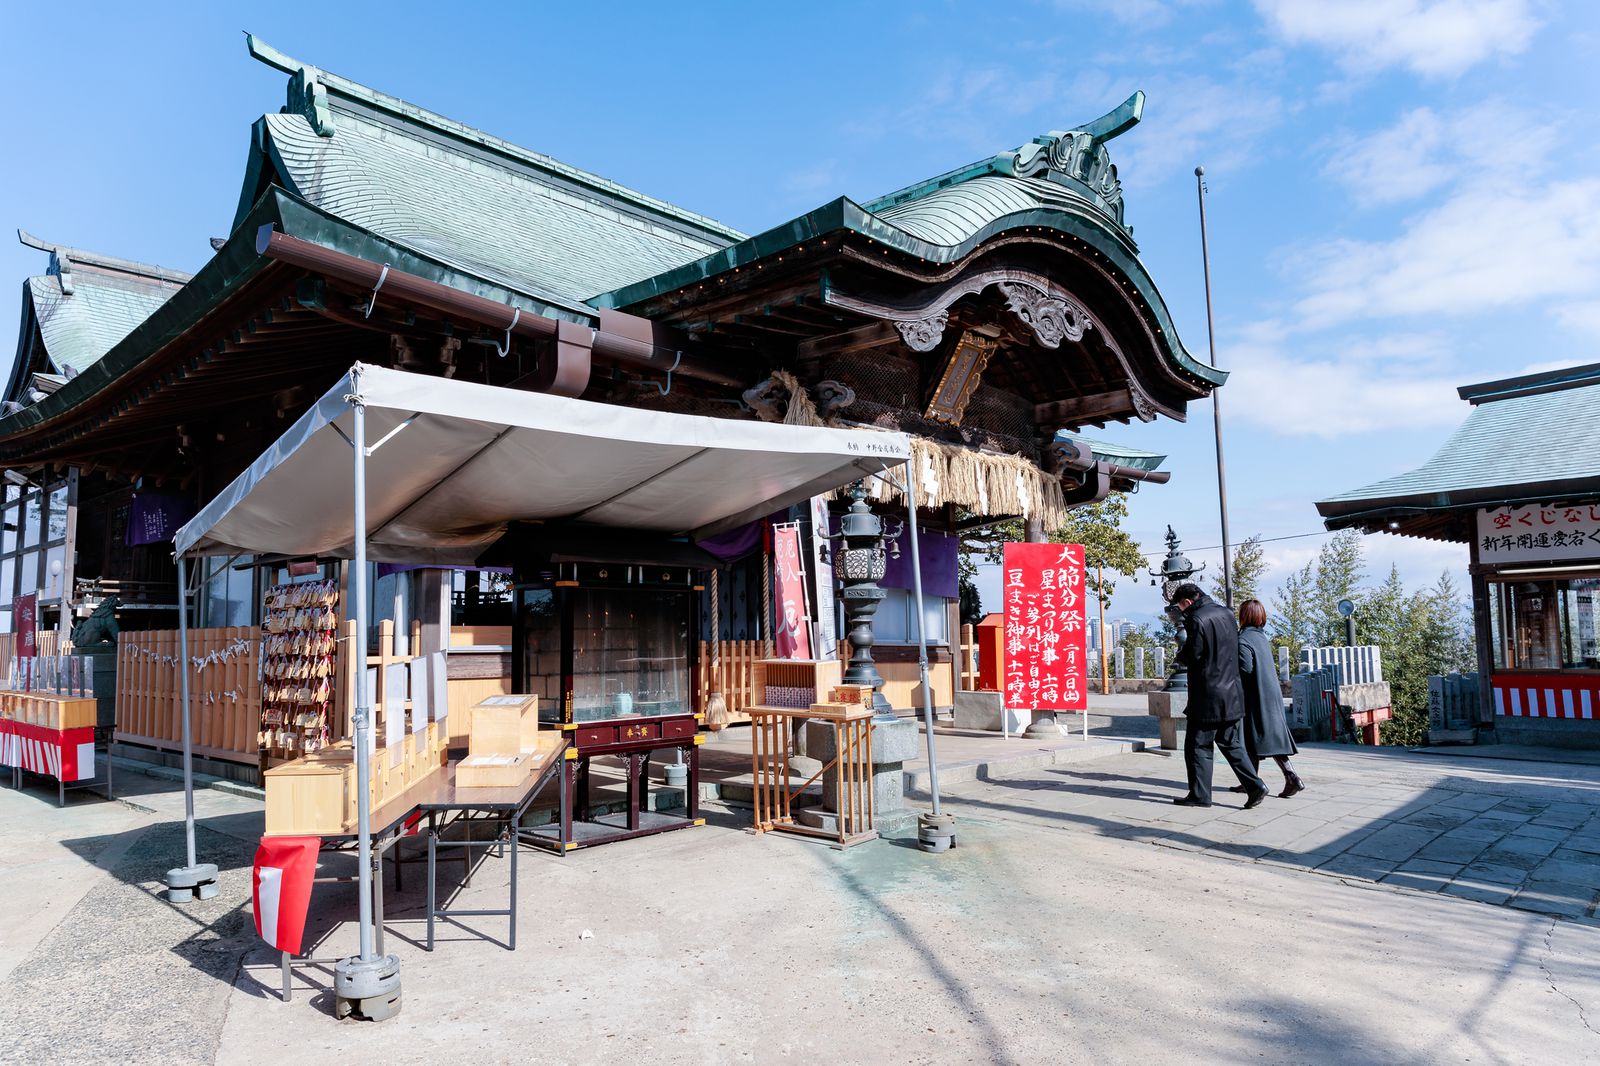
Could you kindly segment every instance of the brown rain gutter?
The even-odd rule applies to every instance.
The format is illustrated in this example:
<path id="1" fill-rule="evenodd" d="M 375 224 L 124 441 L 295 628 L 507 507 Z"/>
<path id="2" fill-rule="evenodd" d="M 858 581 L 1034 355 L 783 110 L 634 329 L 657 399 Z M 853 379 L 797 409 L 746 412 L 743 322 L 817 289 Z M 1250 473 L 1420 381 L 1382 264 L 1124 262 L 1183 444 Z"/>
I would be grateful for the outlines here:
<path id="1" fill-rule="evenodd" d="M 556 357 L 548 369 L 542 366 L 533 390 L 572 397 L 581 395 L 589 382 L 591 354 L 637 368 L 682 375 L 726 387 L 743 388 L 746 382 L 730 373 L 682 355 L 683 335 L 646 319 L 609 309 L 598 310 L 599 328 L 542 316 L 279 232 L 269 224 L 259 228 L 255 248 L 260 255 L 447 314 L 530 339 L 553 340 Z"/>

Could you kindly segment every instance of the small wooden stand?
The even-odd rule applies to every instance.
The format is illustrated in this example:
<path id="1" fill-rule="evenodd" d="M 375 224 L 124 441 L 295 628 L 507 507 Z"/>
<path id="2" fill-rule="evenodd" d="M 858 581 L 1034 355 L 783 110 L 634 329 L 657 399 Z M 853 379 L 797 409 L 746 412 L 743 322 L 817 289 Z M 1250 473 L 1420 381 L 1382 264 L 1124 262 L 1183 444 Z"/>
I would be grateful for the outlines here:
<path id="1" fill-rule="evenodd" d="M 758 705 L 747 708 L 752 720 L 752 745 L 756 832 L 781 831 L 831 839 L 838 850 L 876 838 L 872 784 L 871 720 L 874 713 L 870 707 L 820 702 L 805 710 Z M 788 777 L 795 720 L 820 720 L 833 725 L 835 756 L 799 787 L 790 787 Z M 794 797 L 831 770 L 835 775 L 837 790 L 836 830 L 832 832 L 799 824 L 794 818 L 791 805 Z"/>

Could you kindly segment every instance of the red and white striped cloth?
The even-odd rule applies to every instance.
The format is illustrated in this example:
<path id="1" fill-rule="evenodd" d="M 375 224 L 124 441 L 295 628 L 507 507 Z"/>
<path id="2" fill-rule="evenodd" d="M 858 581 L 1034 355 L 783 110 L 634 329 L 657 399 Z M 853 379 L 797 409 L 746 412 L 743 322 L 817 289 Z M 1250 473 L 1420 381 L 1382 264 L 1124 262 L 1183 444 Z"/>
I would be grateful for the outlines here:
<path id="1" fill-rule="evenodd" d="M 95 751 L 93 726 L 59 730 L 8 719 L 0 719 L 0 765 L 19 766 L 28 771 L 48 775 L 67 782 L 93 779 L 95 775 Z"/>
<path id="2" fill-rule="evenodd" d="M 253 908 L 257 932 L 263 940 L 280 950 L 296 955 L 300 952 L 321 841 L 319 837 L 268 837 L 261 838 L 254 860 L 253 883 Z"/>
<path id="3" fill-rule="evenodd" d="M 1600 676 L 1579 674 L 1543 673 L 1495 674 L 1492 679 L 1496 714 L 1509 716 L 1589 720 L 1600 718 Z"/>

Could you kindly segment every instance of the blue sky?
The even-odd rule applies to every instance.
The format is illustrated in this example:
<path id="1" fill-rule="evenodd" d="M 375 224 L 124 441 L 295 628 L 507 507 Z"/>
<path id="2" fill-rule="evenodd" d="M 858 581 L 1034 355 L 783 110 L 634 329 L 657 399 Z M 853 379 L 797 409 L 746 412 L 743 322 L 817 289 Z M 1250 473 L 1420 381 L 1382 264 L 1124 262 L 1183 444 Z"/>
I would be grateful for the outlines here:
<path id="1" fill-rule="evenodd" d="M 247 58 L 240 31 L 247 28 L 285 52 L 753 233 L 842 194 L 862 200 L 1100 115 L 1140 88 L 1148 95 L 1143 123 L 1110 145 L 1126 188 L 1127 216 L 1190 351 L 1207 350 L 1192 167 L 1207 167 L 1219 360 L 1235 377 L 1222 393 L 1233 534 L 1281 537 L 1320 529 L 1310 501 L 1421 463 L 1466 414 L 1454 386 L 1534 368 L 1600 359 L 1600 83 L 1600 7 L 1578 0 L 1061 0 L 1057 3 L 324 5 L 313 15 L 289 5 L 26 5 L 10 11 L 0 55 L 8 106 L 0 110 L 0 220 L 51 240 L 193 271 L 233 217 L 252 119 L 281 105 L 285 78 Z M 1103 435 L 1171 455 L 1172 483 L 1134 498 L 1131 528 L 1152 552 L 1169 520 L 1191 546 L 1218 543 L 1211 408 L 1195 404 L 1189 423 L 1115 428 Z M 1384 536 L 1367 541 L 1374 572 L 1396 562 L 1412 584 L 1465 564 L 1464 549 Z M 1269 584 L 1315 552 L 1318 537 L 1271 544 Z M 45 258 L 8 240 L 0 243 L 0 269 L 18 286 Z M 1156 609 L 1154 589 L 1124 582 L 1111 614 L 1140 616 Z M 16 298 L 0 304 L 0 328 L 15 335 Z"/>

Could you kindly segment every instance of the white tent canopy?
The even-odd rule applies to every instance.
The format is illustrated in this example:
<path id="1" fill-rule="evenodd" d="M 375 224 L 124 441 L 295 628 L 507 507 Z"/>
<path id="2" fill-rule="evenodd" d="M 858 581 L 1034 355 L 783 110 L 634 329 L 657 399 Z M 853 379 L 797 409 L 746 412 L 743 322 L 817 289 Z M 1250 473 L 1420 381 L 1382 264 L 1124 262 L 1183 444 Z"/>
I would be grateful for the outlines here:
<path id="1" fill-rule="evenodd" d="M 903 434 L 749 422 L 641 410 L 520 391 L 357 364 L 274 444 L 174 536 L 178 554 L 278 553 L 294 556 L 353 557 L 351 450 L 352 410 L 358 401 L 365 407 L 367 552 L 371 560 L 468 565 L 514 521 L 567 522 L 697 536 L 713 534 L 910 460 L 909 440 Z"/>
<path id="2" fill-rule="evenodd" d="M 414 374 L 357 364 L 275 443 L 175 535 L 180 596 L 188 604 L 187 558 L 192 555 L 268 553 L 352 558 L 351 593 L 356 623 L 351 654 L 357 663 L 367 662 L 366 560 L 444 564 L 471 563 L 515 521 L 566 523 L 694 536 L 719 532 L 782 508 L 910 461 L 910 442 L 904 434 L 757 423 L 646 411 Z M 375 981 L 398 994 L 399 959 L 374 953 L 372 844 L 369 806 L 357 803 L 360 954 L 337 964 L 335 981 Z M 216 865 L 197 863 L 194 827 L 190 693 L 187 671 L 181 673 L 187 866 L 168 871 L 169 896 L 216 882 Z M 921 649 L 919 656 L 935 818 L 940 810 L 921 593 L 914 478 L 905 479 Z M 359 684 L 353 723 L 358 797 L 367 795 L 370 778 L 371 689 Z M 187 606 L 179 610 L 180 661 L 188 661 Z"/>

